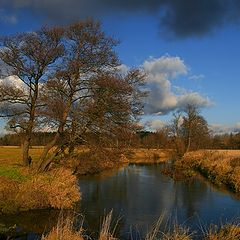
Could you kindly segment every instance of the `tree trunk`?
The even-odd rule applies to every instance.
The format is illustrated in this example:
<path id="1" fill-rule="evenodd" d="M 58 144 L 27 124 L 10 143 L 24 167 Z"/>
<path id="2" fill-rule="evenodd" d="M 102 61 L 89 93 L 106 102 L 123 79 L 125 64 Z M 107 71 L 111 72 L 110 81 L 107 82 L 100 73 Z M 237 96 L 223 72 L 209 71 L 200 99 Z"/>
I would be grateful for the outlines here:
<path id="1" fill-rule="evenodd" d="M 28 119 L 27 128 L 25 134 L 25 135 L 22 146 L 23 146 L 22 150 L 23 152 L 22 157 L 23 164 L 24 166 L 28 166 L 29 164 L 29 158 L 28 160 L 29 154 L 29 150 L 31 142 L 32 134 L 34 125 L 35 115 L 36 103 L 38 96 L 38 80 L 36 80 L 34 94 L 33 92 L 33 96 L 31 99 L 31 103 L 29 121 Z"/>
<path id="2" fill-rule="evenodd" d="M 73 154 L 73 153 L 75 149 L 75 145 L 72 141 L 69 146 L 68 152 L 70 155 Z"/>
<path id="3" fill-rule="evenodd" d="M 58 131 L 54 137 L 54 139 L 45 146 L 43 151 L 40 157 L 38 168 L 38 171 L 41 172 L 46 171 L 50 164 L 53 160 L 53 158 L 52 157 L 48 158 L 47 157 L 47 156 L 49 152 L 56 144 L 61 135 Z"/>
<path id="4" fill-rule="evenodd" d="M 191 138 L 189 134 L 188 138 L 187 145 L 185 152 L 187 153 L 189 151 L 191 143 Z"/>
<path id="5" fill-rule="evenodd" d="M 49 152 L 56 144 L 59 139 L 62 135 L 64 131 L 64 126 L 65 126 L 69 111 L 70 111 L 71 103 L 71 101 L 69 101 L 68 108 L 66 108 L 66 110 L 63 115 L 62 120 L 59 125 L 58 130 L 52 141 L 50 142 L 45 146 L 43 151 L 40 157 L 39 165 L 38 166 L 38 170 L 39 172 L 43 172 L 47 170 L 50 164 L 54 159 L 54 156 L 49 158 L 47 158 L 47 156 Z"/>
<path id="6" fill-rule="evenodd" d="M 25 138 L 22 145 L 22 161 L 24 166 L 28 166 L 29 164 L 28 159 L 29 155 L 30 141 L 31 139 L 27 137 L 26 136 L 26 140 Z"/>

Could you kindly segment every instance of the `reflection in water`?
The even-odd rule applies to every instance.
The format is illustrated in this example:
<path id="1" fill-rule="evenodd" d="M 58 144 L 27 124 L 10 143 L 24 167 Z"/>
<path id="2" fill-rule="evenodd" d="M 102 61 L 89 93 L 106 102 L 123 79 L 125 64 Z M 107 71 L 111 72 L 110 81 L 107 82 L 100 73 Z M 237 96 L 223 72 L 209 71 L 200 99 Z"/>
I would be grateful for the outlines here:
<path id="1" fill-rule="evenodd" d="M 132 165 L 107 175 L 88 176 L 78 179 L 82 194 L 82 199 L 79 207 L 81 214 L 85 216 L 85 227 L 92 238 L 96 236 L 99 230 L 101 221 L 104 216 L 113 209 L 115 223 L 120 219 L 117 229 L 117 236 L 122 239 L 135 239 L 140 236 L 144 236 L 158 218 L 164 214 L 163 226 L 172 219 L 181 224 L 185 224 L 195 231 L 199 231 L 200 224 L 208 225 L 211 223 L 219 224 L 221 222 L 230 221 L 240 216 L 240 201 L 228 193 L 216 189 L 201 179 L 195 179 L 188 183 L 180 181 L 176 182 L 161 173 L 161 165 L 145 166 L 136 166 Z M 40 210 L 9 216 L 0 216 L 0 223 L 11 227 L 15 224 L 20 228 L 27 232 L 27 236 L 18 239 L 36 240 L 36 236 L 47 230 L 52 225 L 56 224 L 58 212 L 52 211 L 40 211 Z"/>
<path id="2" fill-rule="evenodd" d="M 231 196 L 230 194 L 219 191 L 200 179 L 195 179 L 190 182 L 175 182 L 168 177 L 161 174 L 160 170 L 161 166 L 130 166 L 120 170 L 111 176 L 103 178 L 99 176 L 81 178 L 79 182 L 83 198 L 81 202 L 81 211 L 85 214 L 86 228 L 97 231 L 99 229 L 101 217 L 112 209 L 115 214 L 115 219 L 121 217 L 118 233 L 122 238 L 129 238 L 131 228 L 133 235 L 137 234 L 144 235 L 154 222 L 163 214 L 165 215 L 163 226 L 171 218 L 179 223 L 186 224 L 194 230 L 198 231 L 201 224 L 207 225 L 211 223 L 219 224 L 218 223 L 232 220 L 240 215 L 240 201 Z"/>
<path id="3" fill-rule="evenodd" d="M 48 232 L 52 227 L 56 225 L 58 220 L 59 212 L 58 210 L 33 210 L 35 211 L 20 212 L 22 213 L 7 215 L 8 216 L 0 215 L 0 225 L 4 226 L 7 229 L 11 228 L 16 227 L 16 232 L 14 231 L 11 233 L 8 239 L 14 239 L 13 235 L 14 236 L 19 236 L 15 239 L 21 240 L 24 239 L 31 240 L 40 238 L 43 232 Z"/>

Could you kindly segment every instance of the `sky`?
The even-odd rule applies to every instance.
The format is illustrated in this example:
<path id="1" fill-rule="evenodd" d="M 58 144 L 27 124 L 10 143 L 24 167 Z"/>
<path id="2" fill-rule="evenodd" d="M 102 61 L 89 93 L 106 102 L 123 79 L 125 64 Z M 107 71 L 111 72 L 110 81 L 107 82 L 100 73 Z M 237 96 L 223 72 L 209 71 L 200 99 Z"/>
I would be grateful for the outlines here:
<path id="1" fill-rule="evenodd" d="M 45 25 L 67 24 L 90 17 L 101 21 L 103 30 L 108 34 L 120 40 L 120 44 L 116 48 L 124 70 L 133 67 L 141 67 L 147 74 L 147 87 L 149 91 L 149 96 L 145 101 L 144 115 L 142 122 L 151 129 L 156 129 L 163 126 L 165 122 L 170 120 L 173 111 L 181 108 L 188 103 L 193 103 L 201 108 L 201 113 L 216 132 L 240 130 L 240 113 L 239 109 L 240 97 L 239 91 L 240 85 L 240 0 L 234 0 L 123 0 L 17 0 L 0 0 L 0 35 L 4 36 L 29 31 L 34 31 Z"/>

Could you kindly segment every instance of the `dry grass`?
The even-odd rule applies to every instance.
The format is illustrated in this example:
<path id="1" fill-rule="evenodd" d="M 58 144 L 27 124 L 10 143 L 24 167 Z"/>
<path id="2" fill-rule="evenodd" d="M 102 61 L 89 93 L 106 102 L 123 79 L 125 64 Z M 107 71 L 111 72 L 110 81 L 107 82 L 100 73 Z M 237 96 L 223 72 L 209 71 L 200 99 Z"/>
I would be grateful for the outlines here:
<path id="1" fill-rule="evenodd" d="M 90 239 L 88 236 L 84 235 L 84 231 L 81 225 L 80 228 L 76 229 L 74 225 L 74 218 L 73 216 L 69 216 L 66 218 L 63 217 L 63 214 L 59 219 L 57 226 L 52 229 L 48 235 L 44 236 L 42 236 L 41 240 L 79 240 Z M 112 211 L 104 217 L 103 220 L 98 239 L 101 240 L 117 240 L 114 236 L 114 230 L 112 233 L 110 229 L 112 220 Z"/>
<path id="2" fill-rule="evenodd" d="M 165 226 L 164 231 L 160 231 L 160 227 L 163 225 L 164 213 L 153 226 L 151 230 L 147 234 L 144 240 L 189 240 L 196 239 L 193 237 L 197 237 L 197 239 L 208 240 L 240 240 L 240 226 L 238 222 L 230 224 L 226 224 L 218 227 L 214 225 L 210 226 L 209 230 L 203 233 L 201 237 L 196 235 L 192 232 L 186 227 L 181 226 L 176 223 L 169 221 Z M 80 225 L 80 227 L 76 228 L 76 224 L 74 224 L 74 215 L 66 217 L 61 213 L 56 227 L 51 230 L 47 236 L 43 236 L 41 240 L 71 240 L 69 239 L 78 240 L 86 240 L 91 238 L 85 234 L 82 226 L 83 224 Z M 96 238 L 99 240 L 116 240 L 118 239 L 114 236 L 116 225 L 111 232 L 112 216 L 113 212 L 112 211 L 104 217 L 102 223 L 99 236 Z"/>
<path id="3" fill-rule="evenodd" d="M 161 240 L 191 240 L 192 238 L 191 234 L 189 233 L 189 229 L 183 227 L 178 225 L 175 225 L 172 231 L 167 233 L 163 233 L 162 236 Z"/>
<path id="4" fill-rule="evenodd" d="M 20 147 L 10 146 L 1 146 L 0 149 L 0 166 L 3 165 L 18 165 L 18 166 L 22 164 L 21 157 L 22 159 L 22 150 Z M 30 149 L 30 155 L 32 158 L 34 163 L 35 162 L 36 162 L 41 153 L 43 147 L 39 146 L 35 146 Z"/>
<path id="5" fill-rule="evenodd" d="M 225 185 L 232 189 L 235 192 L 240 192 L 240 150 L 227 150 L 229 151 L 217 150 L 212 151 L 208 150 L 200 150 L 202 151 L 191 152 L 187 153 L 183 158 L 178 164 L 184 166 L 191 169 L 195 169 L 202 173 L 207 178 L 218 186 Z"/>
<path id="6" fill-rule="evenodd" d="M 131 149 L 126 153 L 126 157 L 129 163 L 144 163 L 148 164 L 165 162 L 171 158 L 172 150 L 164 149 L 146 149 L 140 148 L 142 149 Z"/>
<path id="7" fill-rule="evenodd" d="M 86 240 L 91 238 L 85 235 L 81 225 L 77 230 L 74 226 L 74 222 L 73 217 L 67 217 L 66 220 L 61 216 L 57 226 L 52 229 L 48 235 L 42 237 L 42 240 L 71 240 L 69 239 L 78 240 Z M 146 235 L 145 240 L 191 240 L 192 236 L 187 228 L 178 225 L 174 225 L 173 229 L 162 233 L 159 229 L 162 223 L 164 217 L 161 216 L 150 232 Z M 104 217 L 103 220 L 98 238 L 98 240 L 118 240 L 114 235 L 116 225 L 111 232 L 112 215 L 112 211 Z"/>
<path id="8" fill-rule="evenodd" d="M 224 225 L 219 228 L 216 226 L 211 226 L 210 229 L 206 235 L 207 236 L 203 239 L 206 240 L 239 240 L 240 238 L 240 228 L 239 224 L 228 224 Z"/>
<path id="9" fill-rule="evenodd" d="M 0 212 L 6 213 L 33 209 L 50 208 L 62 209 L 63 208 L 71 208 L 75 202 L 80 200 L 80 192 L 77 186 L 77 180 L 75 176 L 73 176 L 70 170 L 60 168 L 47 173 L 41 174 L 33 175 L 27 180 L 22 182 L 18 182 L 10 179 L 6 177 L 0 177 Z"/>
<path id="10" fill-rule="evenodd" d="M 44 234 L 41 239 L 44 240 L 82 240 L 84 239 L 82 235 L 83 235 L 83 230 L 81 226 L 77 231 L 74 227 L 74 222 L 73 217 L 67 216 L 65 219 L 63 215 L 59 218 L 59 219 L 56 227 L 53 227 L 53 228 L 48 235 L 44 236 Z"/>
<path id="11" fill-rule="evenodd" d="M 113 231 L 110 230 L 112 219 L 112 213 L 114 212 L 110 211 L 110 213 L 105 216 L 103 220 L 99 236 L 99 240 L 115 240 L 116 238 L 114 237 L 115 227 Z"/>

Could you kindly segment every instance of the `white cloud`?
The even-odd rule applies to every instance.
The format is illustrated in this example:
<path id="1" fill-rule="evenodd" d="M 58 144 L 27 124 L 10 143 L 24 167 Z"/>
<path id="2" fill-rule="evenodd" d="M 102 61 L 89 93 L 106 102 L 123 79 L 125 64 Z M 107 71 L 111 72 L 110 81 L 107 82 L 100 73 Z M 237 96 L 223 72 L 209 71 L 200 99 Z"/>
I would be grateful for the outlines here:
<path id="1" fill-rule="evenodd" d="M 13 86 L 17 88 L 22 88 L 22 89 L 26 87 L 24 83 L 16 76 L 12 75 L 13 76 L 9 76 L 2 79 L 0 79 L 0 84 L 11 86 Z"/>
<path id="2" fill-rule="evenodd" d="M 144 125 L 150 129 L 152 131 L 158 131 L 156 130 L 164 128 L 167 124 L 167 123 L 158 119 L 153 119 L 155 120 L 150 120 L 146 122 L 145 123 Z"/>
<path id="3" fill-rule="evenodd" d="M 121 64 L 121 65 L 117 67 L 118 71 L 124 75 L 126 75 L 130 69 L 127 65 L 123 64 Z"/>
<path id="4" fill-rule="evenodd" d="M 151 58 L 143 63 L 143 68 L 150 76 L 149 81 L 154 82 L 158 82 L 163 80 L 161 79 L 171 78 L 175 78 L 180 75 L 186 75 L 188 71 L 188 69 L 183 60 L 178 57 L 172 57 L 167 55 L 159 58 Z"/>
<path id="5" fill-rule="evenodd" d="M 167 55 L 159 58 L 151 58 L 145 61 L 142 66 L 143 70 L 147 73 L 147 86 L 149 90 L 149 95 L 145 107 L 145 114 L 166 114 L 176 109 L 181 108 L 185 106 L 190 103 L 192 103 L 200 107 L 206 107 L 211 105 L 211 101 L 207 98 L 203 96 L 196 92 L 187 91 L 186 89 L 181 89 L 181 93 L 177 94 L 173 91 L 173 87 L 170 81 L 180 76 L 188 76 L 188 68 L 182 59 L 178 57 L 172 57 Z"/>
<path id="6" fill-rule="evenodd" d="M 210 130 L 211 129 L 214 134 L 219 134 L 232 133 L 236 133 L 240 132 L 240 122 L 237 123 L 233 125 L 216 124 L 213 124 L 209 125 Z"/>
<path id="7" fill-rule="evenodd" d="M 188 77 L 188 79 L 197 81 L 200 80 L 204 79 L 205 77 L 205 75 L 201 74 L 199 75 L 192 75 Z"/>
<path id="8" fill-rule="evenodd" d="M 208 107 L 212 105 L 212 103 L 209 99 L 209 98 L 201 96 L 199 93 L 195 92 L 188 92 L 180 96 L 177 96 L 177 107 L 180 108 L 186 106 L 188 104 L 192 104 L 196 106 L 203 107 Z"/>

